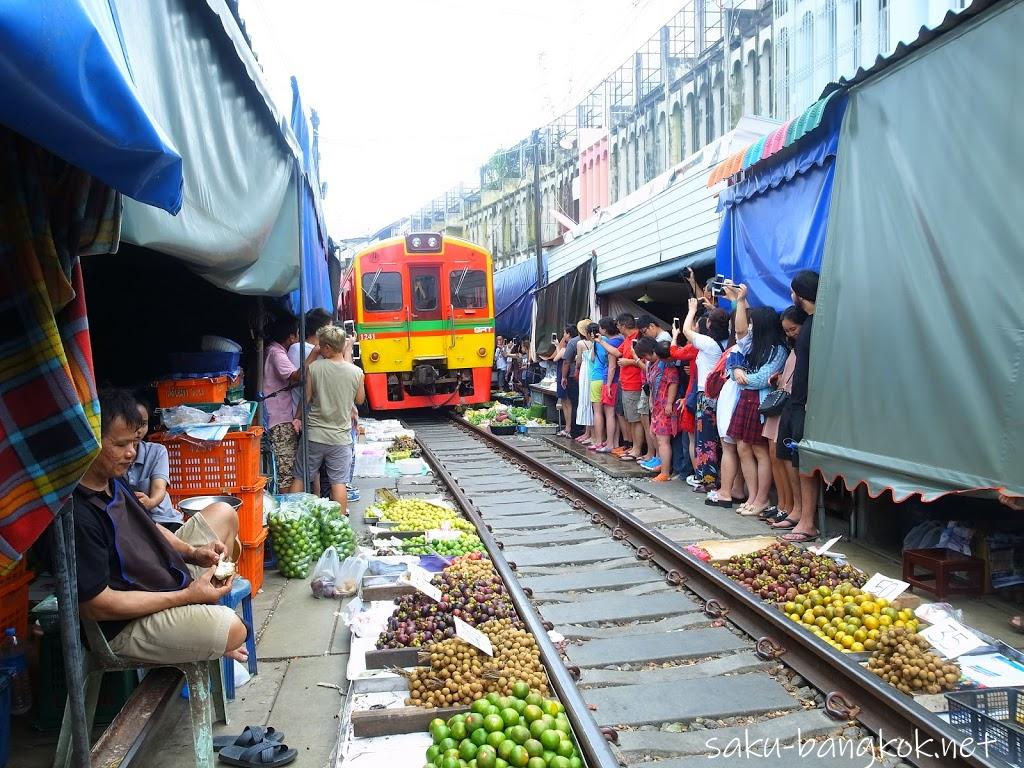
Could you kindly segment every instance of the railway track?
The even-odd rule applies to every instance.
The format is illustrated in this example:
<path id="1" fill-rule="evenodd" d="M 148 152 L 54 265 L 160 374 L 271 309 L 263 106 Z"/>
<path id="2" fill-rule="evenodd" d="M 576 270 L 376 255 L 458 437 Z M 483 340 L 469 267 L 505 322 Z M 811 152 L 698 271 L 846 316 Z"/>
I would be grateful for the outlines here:
<path id="1" fill-rule="evenodd" d="M 996 766 L 1006 764 L 962 740 L 964 734 L 792 624 L 780 610 L 766 604 L 685 551 L 667 532 L 597 494 L 566 453 L 542 440 L 497 437 L 460 420 L 436 417 L 409 420 L 435 474 L 481 531 L 520 611 L 541 643 L 553 686 L 566 706 L 590 768 L 657 761 L 657 768 L 683 768 L 715 758 L 718 766 L 751 764 L 790 765 L 794 759 L 822 767 L 859 765 Z"/>

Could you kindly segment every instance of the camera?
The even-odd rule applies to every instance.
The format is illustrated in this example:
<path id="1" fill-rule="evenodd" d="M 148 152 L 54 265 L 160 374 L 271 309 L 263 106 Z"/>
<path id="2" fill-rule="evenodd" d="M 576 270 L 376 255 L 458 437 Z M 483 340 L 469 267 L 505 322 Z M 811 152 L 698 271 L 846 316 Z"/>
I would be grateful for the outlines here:
<path id="1" fill-rule="evenodd" d="M 716 274 L 714 280 L 711 281 L 710 286 L 712 295 L 716 297 L 724 295 L 724 288 L 726 279 L 724 275 L 720 274 Z"/>

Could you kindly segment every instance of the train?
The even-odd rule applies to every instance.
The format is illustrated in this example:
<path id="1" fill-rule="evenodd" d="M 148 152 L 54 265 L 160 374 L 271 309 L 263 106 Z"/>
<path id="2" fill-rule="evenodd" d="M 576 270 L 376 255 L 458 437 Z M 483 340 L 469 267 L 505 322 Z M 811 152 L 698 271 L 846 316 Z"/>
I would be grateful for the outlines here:
<path id="1" fill-rule="evenodd" d="M 430 231 L 381 240 L 357 253 L 342 278 L 338 315 L 357 340 L 356 357 L 364 372 L 367 401 L 372 411 L 432 408 L 480 403 L 489 401 L 495 344 L 495 323 L 492 256 L 486 249 L 456 237 Z"/>

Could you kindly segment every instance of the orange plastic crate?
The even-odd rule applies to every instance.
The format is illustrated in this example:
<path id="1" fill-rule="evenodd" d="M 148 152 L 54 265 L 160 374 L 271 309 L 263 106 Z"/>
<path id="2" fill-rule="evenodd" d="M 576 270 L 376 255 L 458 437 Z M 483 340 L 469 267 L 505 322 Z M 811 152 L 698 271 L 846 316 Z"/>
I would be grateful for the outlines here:
<path id="1" fill-rule="evenodd" d="M 267 535 L 267 529 L 263 529 L 262 533 L 254 543 L 243 543 L 242 554 L 236 566 L 236 573 L 250 582 L 252 594 L 254 598 L 261 588 L 264 580 L 264 552 Z"/>
<path id="2" fill-rule="evenodd" d="M 181 435 L 169 436 L 165 433 L 154 433 L 148 439 L 163 444 L 168 450 L 171 489 L 173 493 L 182 496 L 202 495 L 211 489 L 252 488 L 260 481 L 260 446 L 263 429 L 259 427 L 251 427 L 245 431 L 229 432 L 222 441 L 198 441 Z"/>
<path id="3" fill-rule="evenodd" d="M 176 507 L 182 500 L 196 496 L 212 496 L 223 495 L 234 496 L 242 500 L 242 505 L 238 512 L 239 522 L 239 537 L 243 543 L 257 541 L 259 536 L 265 532 L 263 521 L 263 510 L 264 490 L 268 479 L 261 477 L 255 486 L 247 488 L 211 488 L 187 491 L 183 492 L 172 489 L 170 493 L 172 505 Z"/>
<path id="4" fill-rule="evenodd" d="M 223 403 L 228 394 L 228 390 L 242 385 L 242 373 L 234 377 L 223 376 L 208 378 L 184 379 L 170 379 L 157 381 L 157 399 L 159 407 L 163 408 L 186 404 L 199 403 Z"/>
<path id="5" fill-rule="evenodd" d="M 21 643 L 26 643 L 28 635 L 28 600 L 29 586 L 35 575 L 23 567 L 19 567 L 13 572 L 19 575 L 5 577 L 0 585 L 0 634 L 8 627 L 14 628 Z"/>

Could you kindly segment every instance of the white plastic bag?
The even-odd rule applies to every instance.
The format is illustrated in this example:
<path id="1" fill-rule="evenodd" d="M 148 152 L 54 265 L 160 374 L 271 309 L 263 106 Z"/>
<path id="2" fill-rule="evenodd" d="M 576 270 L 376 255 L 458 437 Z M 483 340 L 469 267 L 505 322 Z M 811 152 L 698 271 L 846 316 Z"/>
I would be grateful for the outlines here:
<path id="1" fill-rule="evenodd" d="M 335 585 L 336 596 L 343 597 L 357 594 L 360 589 L 362 579 L 368 567 L 368 558 L 362 554 L 349 557 L 342 563 Z"/>
<path id="2" fill-rule="evenodd" d="M 329 546 L 319 558 L 313 570 L 310 585 L 314 598 L 336 599 L 342 596 L 338 591 L 337 586 L 340 582 L 342 570 L 342 562 L 335 548 Z"/>

